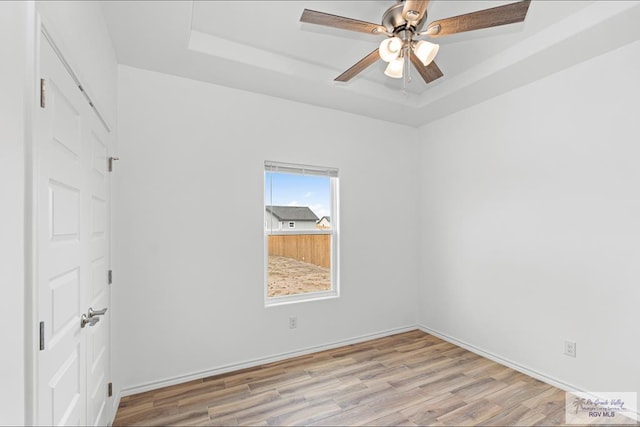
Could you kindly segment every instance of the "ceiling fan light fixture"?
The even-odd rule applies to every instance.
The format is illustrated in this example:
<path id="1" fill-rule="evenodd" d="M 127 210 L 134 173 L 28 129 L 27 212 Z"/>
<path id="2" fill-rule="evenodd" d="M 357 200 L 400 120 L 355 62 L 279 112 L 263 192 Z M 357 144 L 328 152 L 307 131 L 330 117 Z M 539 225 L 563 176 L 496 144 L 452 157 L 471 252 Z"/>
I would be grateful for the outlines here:
<path id="1" fill-rule="evenodd" d="M 379 54 L 382 60 L 389 63 L 395 60 L 399 57 L 402 50 L 403 44 L 402 40 L 399 37 L 395 36 L 386 39 L 381 42 L 379 48 Z"/>
<path id="2" fill-rule="evenodd" d="M 439 50 L 439 45 L 423 40 L 421 40 L 414 45 L 413 48 L 414 53 L 423 64 L 425 66 L 427 66 L 433 61 Z"/>
<path id="3" fill-rule="evenodd" d="M 404 61 L 405 62 L 403 57 L 398 57 L 392 61 L 391 60 L 385 70 L 384 74 L 392 78 L 403 78 Z"/>

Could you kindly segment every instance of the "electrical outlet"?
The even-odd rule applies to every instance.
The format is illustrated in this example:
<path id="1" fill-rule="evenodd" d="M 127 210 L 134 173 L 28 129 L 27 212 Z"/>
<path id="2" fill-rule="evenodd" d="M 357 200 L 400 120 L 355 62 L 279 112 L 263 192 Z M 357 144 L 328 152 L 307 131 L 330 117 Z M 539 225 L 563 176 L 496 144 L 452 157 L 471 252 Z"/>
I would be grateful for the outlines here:
<path id="1" fill-rule="evenodd" d="M 298 324 L 297 317 L 289 317 L 289 328 L 292 329 L 296 329 Z"/>
<path id="2" fill-rule="evenodd" d="M 565 341 L 564 346 L 564 354 L 571 357 L 576 357 L 576 343 L 574 342 L 569 341 Z"/>

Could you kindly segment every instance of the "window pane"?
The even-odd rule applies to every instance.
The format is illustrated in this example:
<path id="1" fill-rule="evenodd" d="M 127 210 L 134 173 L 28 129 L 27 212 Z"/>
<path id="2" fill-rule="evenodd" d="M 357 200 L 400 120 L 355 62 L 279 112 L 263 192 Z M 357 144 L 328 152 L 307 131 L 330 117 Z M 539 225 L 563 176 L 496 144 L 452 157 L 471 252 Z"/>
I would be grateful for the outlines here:
<path id="1" fill-rule="evenodd" d="M 286 230 L 292 228 L 300 230 L 330 229 L 331 196 L 330 178 L 326 176 L 302 175 L 298 174 L 270 172 L 266 171 L 265 199 L 267 207 L 266 227 L 270 230 Z M 269 215 L 271 211 L 270 207 L 273 207 L 273 215 Z"/>
<path id="2" fill-rule="evenodd" d="M 268 297 L 291 295 L 303 293 L 326 291 L 331 290 L 331 235 L 323 234 L 289 234 L 285 235 L 268 235 Z"/>

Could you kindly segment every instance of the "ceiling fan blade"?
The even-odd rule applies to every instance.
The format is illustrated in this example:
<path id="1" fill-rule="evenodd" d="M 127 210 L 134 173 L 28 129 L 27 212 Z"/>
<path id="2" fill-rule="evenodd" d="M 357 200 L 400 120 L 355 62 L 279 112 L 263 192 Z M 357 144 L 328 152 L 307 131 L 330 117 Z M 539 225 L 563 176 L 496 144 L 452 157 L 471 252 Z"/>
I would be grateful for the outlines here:
<path id="1" fill-rule="evenodd" d="M 402 13 L 403 18 L 408 21 L 419 21 L 423 17 L 428 5 L 429 0 L 405 0 L 405 2 Z"/>
<path id="2" fill-rule="evenodd" d="M 384 33 L 387 30 L 381 25 L 330 14 L 307 9 L 304 10 L 300 20 L 302 22 L 338 28 L 348 30 L 372 34 L 376 35 Z"/>
<path id="3" fill-rule="evenodd" d="M 524 21 L 530 4 L 531 0 L 522 1 L 492 8 L 435 21 L 430 24 L 426 32 L 430 37 L 435 37 L 498 26 Z"/>
<path id="4" fill-rule="evenodd" d="M 365 69 L 374 63 L 380 58 L 379 54 L 378 49 L 376 49 L 373 51 L 351 67 L 336 78 L 334 79 L 335 81 L 346 82 L 350 80 Z"/>
<path id="5" fill-rule="evenodd" d="M 442 72 L 433 60 L 428 66 L 424 66 L 420 60 L 416 55 L 410 55 L 411 62 L 417 70 L 427 84 L 443 76 Z"/>

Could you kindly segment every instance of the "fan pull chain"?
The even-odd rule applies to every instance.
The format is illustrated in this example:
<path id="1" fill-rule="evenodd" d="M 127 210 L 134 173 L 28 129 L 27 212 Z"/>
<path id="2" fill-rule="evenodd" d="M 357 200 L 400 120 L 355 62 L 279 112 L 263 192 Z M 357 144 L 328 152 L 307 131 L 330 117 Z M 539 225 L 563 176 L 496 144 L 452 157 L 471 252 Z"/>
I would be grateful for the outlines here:
<path id="1" fill-rule="evenodd" d="M 406 91 L 407 82 L 408 66 L 407 68 L 408 62 L 408 51 L 405 46 L 403 57 L 404 65 L 402 79 L 402 91 L 401 91 L 403 95 L 407 96 L 407 89 Z"/>
<path id="2" fill-rule="evenodd" d="M 408 84 L 411 84 L 412 80 L 411 71 L 411 64 L 410 57 L 412 49 L 411 50 L 410 44 L 407 49 L 407 59 L 406 64 L 407 76 L 407 80 Z"/>

